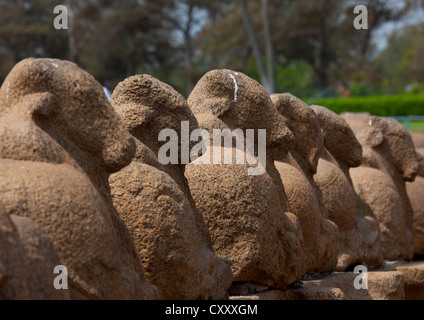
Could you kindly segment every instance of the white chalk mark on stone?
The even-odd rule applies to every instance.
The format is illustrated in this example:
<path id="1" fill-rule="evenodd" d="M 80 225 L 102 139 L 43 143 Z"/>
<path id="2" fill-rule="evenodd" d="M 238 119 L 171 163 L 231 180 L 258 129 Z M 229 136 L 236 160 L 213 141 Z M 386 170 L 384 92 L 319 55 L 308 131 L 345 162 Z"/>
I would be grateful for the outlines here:
<path id="1" fill-rule="evenodd" d="M 373 121 L 371 120 L 369 120 L 369 126 L 372 126 L 373 125 Z"/>
<path id="2" fill-rule="evenodd" d="M 52 61 L 52 65 L 56 68 L 58 68 L 58 66 L 55 62 L 54 64 L 54 59 L 49 59 L 51 63 Z"/>
<path id="3" fill-rule="evenodd" d="M 235 102 L 237 101 L 238 85 L 236 80 L 234 76 L 230 73 L 229 74 L 232 79 L 233 79 L 235 88 L 234 96 L 234 100 Z M 236 74 L 237 76 L 237 73 Z"/>
<path id="4" fill-rule="evenodd" d="M 10 84 L 10 82 L 9 82 L 6 87 L 6 98 L 8 101 L 8 95 Z"/>

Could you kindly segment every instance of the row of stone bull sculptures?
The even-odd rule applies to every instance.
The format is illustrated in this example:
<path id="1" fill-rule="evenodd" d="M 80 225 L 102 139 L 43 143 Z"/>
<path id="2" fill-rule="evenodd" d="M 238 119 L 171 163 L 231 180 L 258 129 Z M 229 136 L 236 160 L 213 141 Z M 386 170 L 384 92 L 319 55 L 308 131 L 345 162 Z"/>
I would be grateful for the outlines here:
<path id="1" fill-rule="evenodd" d="M 413 181 L 422 166 L 410 135 L 397 121 L 379 117 L 346 115 L 342 117 L 323 107 L 309 106 L 290 94 L 268 95 L 262 86 L 245 75 L 228 70 L 214 70 L 202 77 L 187 101 L 171 87 L 148 75 L 132 76 L 119 84 L 108 102 L 99 83 L 75 64 L 54 59 L 26 59 L 16 65 L 5 80 L 0 91 L 0 299 L 226 299 L 231 283 L 250 282 L 282 290 L 310 275 L 338 270 L 343 271 L 356 264 L 363 264 L 372 269 L 381 265 L 384 259 L 412 259 L 414 254 L 424 254 L 424 219 L 421 206 L 414 215 L 404 181 Z M 167 127 L 180 132 L 182 121 L 189 121 L 191 131 L 200 127 L 212 133 L 214 129 L 266 129 L 266 172 L 261 175 L 248 175 L 249 164 L 161 164 L 157 155 L 162 143 L 158 141 L 159 132 Z M 53 285 L 56 275 L 53 271 L 57 265 L 67 266 L 70 290 L 56 290 Z M 424 187 L 410 189 L 422 199 Z"/>

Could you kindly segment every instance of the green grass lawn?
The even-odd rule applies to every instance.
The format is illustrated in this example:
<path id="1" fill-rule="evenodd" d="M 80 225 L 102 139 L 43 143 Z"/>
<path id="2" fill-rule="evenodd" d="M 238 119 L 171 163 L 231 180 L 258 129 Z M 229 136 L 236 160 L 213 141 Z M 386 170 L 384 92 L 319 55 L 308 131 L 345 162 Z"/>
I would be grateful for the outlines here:
<path id="1" fill-rule="evenodd" d="M 419 132 L 424 134 L 424 121 L 414 121 L 410 122 L 410 131 Z"/>

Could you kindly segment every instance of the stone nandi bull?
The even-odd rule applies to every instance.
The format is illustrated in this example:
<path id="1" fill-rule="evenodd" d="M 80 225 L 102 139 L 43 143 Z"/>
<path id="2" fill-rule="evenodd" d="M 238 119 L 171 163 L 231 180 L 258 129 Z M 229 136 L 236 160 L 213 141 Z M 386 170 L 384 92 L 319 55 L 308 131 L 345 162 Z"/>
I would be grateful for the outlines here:
<path id="1" fill-rule="evenodd" d="M 287 200 L 280 176 L 274 165 L 274 160 L 283 159 L 293 143 L 293 135 L 287 127 L 283 118 L 275 109 L 267 92 L 260 84 L 241 73 L 228 70 L 213 70 L 204 75 L 197 84 L 188 99 L 188 103 L 199 123 L 199 127 L 208 131 L 210 139 L 220 136 L 218 129 L 233 133 L 238 129 L 238 138 L 247 135 L 247 129 L 254 130 L 256 137 L 261 129 L 266 129 L 266 137 L 261 142 L 266 149 L 266 163 L 258 163 L 256 167 L 245 162 L 252 154 L 234 144 L 231 148 L 220 140 L 212 150 L 205 150 L 202 157 L 187 166 L 186 173 L 190 189 L 197 207 L 204 217 L 209 228 L 214 248 L 218 255 L 231 260 L 235 282 L 251 282 L 282 289 L 288 285 L 301 279 L 303 274 L 305 257 L 302 246 L 302 234 L 298 219 L 294 214 L 286 212 Z M 209 155 L 212 160 L 218 149 L 221 153 L 221 163 L 201 163 Z M 224 164 L 222 157 L 227 151 L 232 157 L 231 162 Z M 249 174 L 249 169 L 258 169 L 263 168 L 262 174 Z M 236 155 L 240 155 L 245 160 L 244 164 L 238 163 Z M 259 151 L 258 139 L 251 143 Z"/>
<path id="2" fill-rule="evenodd" d="M 362 162 L 362 148 L 349 125 L 342 117 L 326 108 L 319 106 L 311 106 L 318 118 L 320 126 L 324 134 L 324 147 L 318 166 L 317 173 L 314 178 L 321 191 L 324 203 L 328 211 L 331 220 L 338 225 L 340 233 L 341 250 L 339 254 L 337 269 L 342 271 L 354 264 L 365 264 L 370 268 L 380 266 L 383 261 L 378 222 L 371 209 L 355 192 L 349 172 L 349 168 L 358 167 Z M 361 117 L 366 116 L 362 113 Z"/>
<path id="3" fill-rule="evenodd" d="M 413 141 L 416 148 L 424 148 L 424 134 L 419 132 L 412 132 L 410 133 Z"/>
<path id="4" fill-rule="evenodd" d="M 214 254 L 209 233 L 202 216 L 195 206 L 184 173 L 185 165 L 181 160 L 181 153 L 178 164 L 161 165 L 158 158 L 159 149 L 165 143 L 158 141 L 161 130 L 166 129 L 181 132 L 182 121 L 187 121 L 189 125 L 187 135 L 199 126 L 185 99 L 170 86 L 148 75 L 137 75 L 129 78 L 119 84 L 113 92 L 111 102 L 114 108 L 121 116 L 135 138 L 137 149 L 136 155 L 130 165 L 110 177 L 110 181 L 114 204 L 130 230 L 144 265 L 148 279 L 157 286 L 163 299 L 223 299 L 232 282 L 232 275 L 229 261 L 218 257 Z M 181 149 L 181 138 L 177 146 Z"/>
<path id="5" fill-rule="evenodd" d="M 419 147 L 422 145 L 411 133 L 421 165 L 420 171 L 414 182 L 407 182 L 406 184 L 408 197 L 409 197 L 413 211 L 414 218 L 413 219 L 413 232 L 414 236 L 415 254 L 423 256 L 424 254 L 424 149 Z M 424 135 L 420 134 L 419 135 L 424 137 Z"/>
<path id="6" fill-rule="evenodd" d="M 287 126 L 293 132 L 295 139 L 295 146 L 288 154 L 284 161 L 276 161 L 275 165 L 282 179 L 289 203 L 289 211 L 294 213 L 298 218 L 302 228 L 304 247 L 307 263 L 305 273 L 332 271 L 336 266 L 339 249 L 339 231 L 337 226 L 329 220 L 327 211 L 323 204 L 319 190 L 314 182 L 313 177 L 317 170 L 318 163 L 323 147 L 323 135 L 317 117 L 312 109 L 304 102 L 288 93 L 271 95 L 271 98 L 277 111 L 287 119 Z"/>
<path id="7" fill-rule="evenodd" d="M 413 214 L 410 202 L 406 192 L 405 182 L 414 180 L 419 171 L 420 165 L 410 134 L 398 121 L 390 118 L 370 116 L 363 121 L 362 130 L 355 133 L 363 148 L 363 163 L 360 167 L 351 169 L 350 173 L 355 190 L 360 197 L 369 205 L 379 222 L 381 236 L 383 255 L 385 259 L 402 259 L 411 260 L 414 254 L 414 249 L 412 228 L 413 222 Z M 355 118 L 351 116 L 344 116 L 348 124 Z"/>
<path id="8" fill-rule="evenodd" d="M 46 235 L 31 219 L 7 214 L 0 205 L 0 300 L 47 300 L 57 299 L 64 300 L 70 298 L 68 290 L 57 290 L 54 286 L 54 279 L 57 275 L 53 273 L 55 267 L 62 264 L 52 243 Z"/>
<path id="9" fill-rule="evenodd" d="M 75 299 L 136 299 L 157 297 L 157 289 L 147 282 L 140 260 L 128 231 L 113 207 L 108 188 L 108 176 L 130 162 L 135 150 L 131 136 L 107 100 L 99 83 L 90 75 L 73 63 L 50 59 L 26 59 L 16 65 L 5 80 L 0 90 L 0 203 L 7 213 L 33 219 L 45 232 L 53 244 L 62 262 L 68 268 L 70 296 Z"/>

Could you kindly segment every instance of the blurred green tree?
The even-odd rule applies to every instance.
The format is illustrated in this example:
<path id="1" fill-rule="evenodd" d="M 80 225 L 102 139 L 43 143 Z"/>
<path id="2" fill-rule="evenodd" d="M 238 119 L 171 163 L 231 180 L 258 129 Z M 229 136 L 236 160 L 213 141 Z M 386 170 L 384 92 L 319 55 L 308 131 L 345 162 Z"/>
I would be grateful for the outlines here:
<path id="1" fill-rule="evenodd" d="M 422 36 L 416 29 L 394 34 L 389 43 L 389 48 L 375 58 L 375 48 L 372 41 L 376 31 L 383 23 L 397 21 L 424 4 L 423 0 L 386 1 L 382 0 L 257 0 L 122 0 L 118 2 L 109 0 L 0 0 L 0 81 L 4 78 L 14 64 L 26 57 L 53 57 L 75 61 L 102 82 L 108 80 L 114 84 L 135 73 L 148 73 L 175 87 L 179 92 L 188 95 L 199 78 L 207 71 L 218 68 L 228 68 L 244 72 L 261 82 L 271 92 L 292 91 L 302 96 L 309 95 L 318 96 L 334 94 L 341 82 L 352 82 L 359 92 L 385 90 L 389 91 L 398 86 L 423 81 L 423 49 Z M 57 30 L 53 28 L 54 6 L 65 3 L 69 10 L 69 30 Z M 369 19 L 369 30 L 356 30 L 353 26 L 354 14 L 353 9 L 356 4 L 364 4 L 368 7 Z M 359 73 L 367 75 L 359 83 L 356 78 Z"/>

